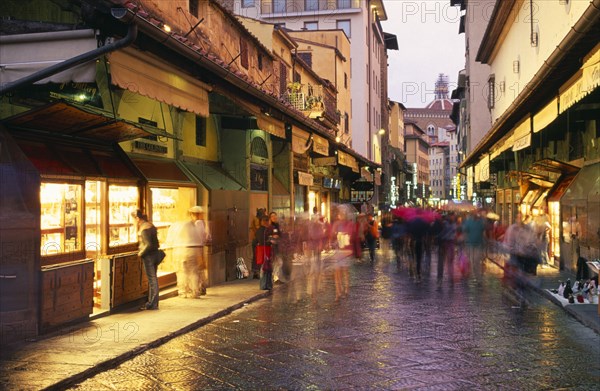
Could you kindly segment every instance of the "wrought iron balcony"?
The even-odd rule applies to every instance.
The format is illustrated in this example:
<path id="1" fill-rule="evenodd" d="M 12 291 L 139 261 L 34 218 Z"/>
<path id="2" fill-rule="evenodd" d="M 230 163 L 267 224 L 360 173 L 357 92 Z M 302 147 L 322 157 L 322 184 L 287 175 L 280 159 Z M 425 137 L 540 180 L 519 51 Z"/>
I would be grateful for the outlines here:
<path id="1" fill-rule="evenodd" d="M 329 89 L 320 85 L 314 86 L 310 84 L 290 83 L 287 90 L 284 95 L 285 99 L 296 109 L 303 112 L 308 117 L 318 119 L 324 122 L 327 127 L 333 128 L 340 124 L 341 118 L 341 114 L 337 107 L 337 96 Z"/>

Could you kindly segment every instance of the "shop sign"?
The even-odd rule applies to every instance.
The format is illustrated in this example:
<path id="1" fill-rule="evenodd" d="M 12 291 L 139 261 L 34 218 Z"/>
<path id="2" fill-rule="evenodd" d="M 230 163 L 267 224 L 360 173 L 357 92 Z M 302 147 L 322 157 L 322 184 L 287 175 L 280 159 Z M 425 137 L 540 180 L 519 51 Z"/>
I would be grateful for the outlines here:
<path id="1" fill-rule="evenodd" d="M 351 190 L 351 202 L 362 202 L 371 200 L 373 196 L 374 192 L 372 191 L 367 191 Z"/>
<path id="2" fill-rule="evenodd" d="M 362 167 L 361 170 L 361 176 L 367 181 L 371 182 L 373 181 L 373 177 L 371 173 L 368 169 L 369 168 Z"/>
<path id="3" fill-rule="evenodd" d="M 381 186 L 381 173 L 378 169 L 374 174 L 374 179 L 375 185 L 380 186 Z"/>
<path id="4" fill-rule="evenodd" d="M 397 179 L 394 175 L 393 177 L 392 175 L 391 180 L 390 197 L 391 205 L 394 207 L 399 199 L 399 193 L 397 183 Z"/>
<path id="5" fill-rule="evenodd" d="M 518 151 L 526 148 L 530 146 L 531 144 L 531 133 L 528 133 L 528 134 L 516 140 L 515 140 L 512 151 Z"/>
<path id="6" fill-rule="evenodd" d="M 298 171 L 298 183 L 299 185 L 308 186 L 312 186 L 313 184 L 313 175 L 304 172 Z"/>
<path id="7" fill-rule="evenodd" d="M 512 189 L 506 189 L 505 192 L 505 199 L 506 203 L 512 203 Z"/>
<path id="8" fill-rule="evenodd" d="M 133 142 L 133 147 L 138 150 L 142 150 L 144 151 L 165 154 L 167 154 L 168 150 L 169 149 L 165 146 L 159 145 L 147 142 L 137 140 Z"/>
<path id="9" fill-rule="evenodd" d="M 358 163 L 354 157 L 353 157 L 349 154 L 342 151 L 338 151 L 338 163 L 345 166 L 350 167 L 355 172 L 359 172 Z"/>
<path id="10" fill-rule="evenodd" d="M 329 145 L 328 140 L 319 136 L 313 134 L 312 136 L 313 140 L 313 147 L 312 145 L 313 152 L 326 156 L 330 155 L 329 154 Z"/>
<path id="11" fill-rule="evenodd" d="M 337 164 L 335 155 L 330 157 L 314 158 L 313 157 L 312 162 L 314 166 L 322 167 L 327 166 L 334 166 Z"/>

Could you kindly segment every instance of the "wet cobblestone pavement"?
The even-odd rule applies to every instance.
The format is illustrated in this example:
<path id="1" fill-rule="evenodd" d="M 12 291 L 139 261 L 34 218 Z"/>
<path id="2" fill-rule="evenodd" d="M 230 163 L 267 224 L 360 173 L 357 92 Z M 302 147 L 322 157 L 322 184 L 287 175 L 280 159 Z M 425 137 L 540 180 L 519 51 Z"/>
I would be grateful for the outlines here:
<path id="1" fill-rule="evenodd" d="M 398 271 L 395 264 L 380 259 L 374 264 L 351 261 L 348 268 L 349 290 L 336 299 L 336 283 L 344 282 L 343 263 L 329 259 L 322 273 L 310 273 L 278 288 L 267 298 L 144 353 L 114 369 L 102 373 L 74 387 L 79 390 L 198 390 L 262 389 L 319 390 L 326 389 L 407 390 L 598 390 L 600 386 L 600 336 L 573 319 L 558 307 L 532 292 L 526 294 L 530 305 L 523 309 L 515 306 L 500 283 L 500 270 L 489 263 L 483 280 L 446 278 L 439 286 L 432 272 L 418 284 L 403 270 Z"/>

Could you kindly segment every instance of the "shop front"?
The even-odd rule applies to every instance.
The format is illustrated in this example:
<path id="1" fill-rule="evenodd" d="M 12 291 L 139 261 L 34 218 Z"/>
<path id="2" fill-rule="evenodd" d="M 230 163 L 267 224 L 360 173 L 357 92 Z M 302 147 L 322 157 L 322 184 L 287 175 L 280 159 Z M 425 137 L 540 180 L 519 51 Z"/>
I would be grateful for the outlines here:
<path id="1" fill-rule="evenodd" d="M 28 190 L 39 195 L 37 237 L 39 260 L 39 332 L 45 332 L 61 325 L 87 317 L 91 314 L 108 310 L 144 297 L 147 291 L 147 281 L 137 254 L 137 229 L 131 215 L 138 208 L 146 210 L 145 178 L 116 142 L 150 135 L 147 131 L 124 121 L 116 121 L 59 101 L 4 120 L 6 126 L 20 153 L 29 160 L 39 181 L 37 188 Z"/>
<path id="2" fill-rule="evenodd" d="M 17 138 L 18 146 L 34 165 L 40 176 L 39 198 L 40 204 L 40 252 L 41 286 L 40 331 L 45 331 L 51 328 L 89 315 L 95 311 L 105 310 L 142 297 L 145 293 L 144 274 L 137 256 L 137 229 L 130 214 L 142 205 L 141 193 L 143 180 L 127 160 L 125 154 L 116 147 L 103 148 L 99 145 L 66 145 L 59 142 L 31 140 Z"/>
<path id="3" fill-rule="evenodd" d="M 579 256 L 589 261 L 600 258 L 600 219 L 597 218 L 600 214 L 600 163 L 595 163 L 583 167 L 571 182 L 560 199 L 560 209 L 562 225 L 562 232 L 560 250 L 561 265 L 569 270 L 576 271 Z"/>
<path id="4" fill-rule="evenodd" d="M 235 179 L 216 162 L 201 162 L 191 158 L 184 158 L 180 163 L 185 172 L 197 183 L 199 194 L 199 205 L 209 211 L 206 215 L 212 240 L 209 246 L 204 246 L 204 256 L 207 261 L 207 279 L 209 286 L 235 279 L 235 263 L 238 256 L 243 256 L 241 252 L 248 244 L 248 223 L 249 199 L 247 189 Z"/>
<path id="5" fill-rule="evenodd" d="M 145 197 L 148 201 L 148 212 L 150 219 L 157 229 L 160 246 L 168 245 L 167 238 L 170 226 L 176 222 L 185 221 L 189 219 L 188 209 L 196 205 L 197 201 L 197 185 L 182 170 L 174 160 L 163 159 L 130 154 L 130 158 L 145 178 L 147 185 L 145 189 Z M 171 252 L 167 251 L 168 255 L 160 265 L 158 271 L 159 287 L 163 288 L 176 284 L 176 260 L 172 258 Z"/>

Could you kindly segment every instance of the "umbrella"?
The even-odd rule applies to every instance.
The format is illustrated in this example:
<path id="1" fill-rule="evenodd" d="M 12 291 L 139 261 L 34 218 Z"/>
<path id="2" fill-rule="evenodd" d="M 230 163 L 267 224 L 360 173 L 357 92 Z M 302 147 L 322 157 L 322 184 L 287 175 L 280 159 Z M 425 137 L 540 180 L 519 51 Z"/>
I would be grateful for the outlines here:
<path id="1" fill-rule="evenodd" d="M 406 221 L 411 220 L 415 217 L 417 213 L 415 208 L 400 206 L 392 210 L 392 215 L 397 218 L 399 218 Z"/>

